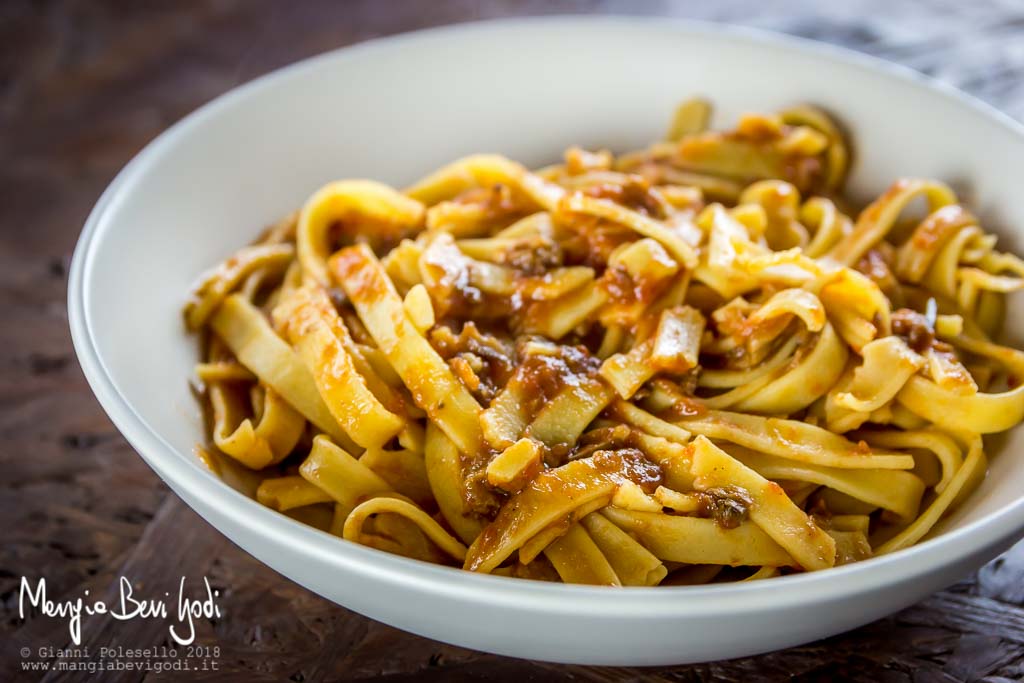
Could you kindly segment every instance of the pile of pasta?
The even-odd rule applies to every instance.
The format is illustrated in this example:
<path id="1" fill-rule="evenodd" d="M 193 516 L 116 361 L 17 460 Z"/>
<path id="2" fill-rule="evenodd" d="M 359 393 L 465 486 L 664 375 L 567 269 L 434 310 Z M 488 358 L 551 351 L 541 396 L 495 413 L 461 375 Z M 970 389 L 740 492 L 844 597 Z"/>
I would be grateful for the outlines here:
<path id="1" fill-rule="evenodd" d="M 858 214 L 842 195 L 850 151 L 840 129 L 826 113 L 809 106 L 741 117 L 732 130 L 709 131 L 710 105 L 693 99 L 680 106 L 666 140 L 624 155 L 570 148 L 561 163 L 534 171 L 498 155 L 477 155 L 458 160 L 402 191 L 371 180 L 343 180 L 323 186 L 301 208 L 202 278 L 185 309 L 186 326 L 203 337 L 197 385 L 207 406 L 210 443 L 198 451 L 210 467 L 265 505 L 358 544 L 476 572 L 577 583 L 638 586 L 758 579 L 831 567 L 898 550 L 918 542 L 980 482 L 987 468 L 981 435 L 1007 430 L 1024 418 L 1024 353 L 994 342 L 1004 316 L 1004 294 L 1024 287 L 1024 261 L 996 250 L 996 241 L 943 182 L 912 178 L 899 180 Z"/>

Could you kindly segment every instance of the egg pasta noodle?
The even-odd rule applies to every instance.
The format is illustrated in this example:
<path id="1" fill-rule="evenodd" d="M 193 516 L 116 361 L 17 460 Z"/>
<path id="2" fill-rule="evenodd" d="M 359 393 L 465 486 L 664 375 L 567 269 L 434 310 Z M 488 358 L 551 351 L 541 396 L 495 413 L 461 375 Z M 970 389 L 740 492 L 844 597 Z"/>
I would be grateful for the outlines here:
<path id="1" fill-rule="evenodd" d="M 184 310 L 185 325 L 202 340 L 195 381 L 207 410 L 208 442 L 196 450 L 211 469 L 267 506 L 346 540 L 409 557 L 509 577 L 609 585 L 648 586 L 763 579 L 840 565 L 907 548 L 923 539 L 986 475 L 983 435 L 1010 429 L 1024 418 L 1024 353 L 998 343 L 1007 294 L 1024 287 L 1024 262 L 1004 251 L 948 186 L 934 179 L 903 178 L 858 212 L 843 189 L 852 153 L 838 123 L 811 105 L 742 117 L 730 130 L 711 130 L 711 105 L 692 99 L 680 106 L 665 140 L 626 154 L 570 148 L 559 163 L 533 171 L 500 155 L 480 154 L 457 160 L 403 190 L 370 180 L 338 180 L 316 191 L 304 205 L 200 279 Z"/>

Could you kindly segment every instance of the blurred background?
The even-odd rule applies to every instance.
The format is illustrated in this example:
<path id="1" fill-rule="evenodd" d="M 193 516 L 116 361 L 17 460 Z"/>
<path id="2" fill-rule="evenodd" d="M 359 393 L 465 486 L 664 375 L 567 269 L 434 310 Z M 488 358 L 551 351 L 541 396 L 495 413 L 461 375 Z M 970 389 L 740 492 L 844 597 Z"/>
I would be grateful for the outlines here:
<path id="1" fill-rule="evenodd" d="M 47 576 L 51 597 L 78 596 L 88 587 L 99 595 L 122 573 L 158 582 L 170 576 L 208 576 L 225 592 L 226 618 L 200 626 L 199 643 L 222 646 L 225 672 L 243 680 L 355 680 L 384 674 L 393 679 L 543 679 L 569 675 L 582 680 L 722 680 L 1007 681 L 1024 679 L 1024 546 L 988 566 L 981 573 L 903 613 L 828 641 L 748 660 L 662 670 L 613 670 L 545 665 L 473 653 L 398 632 L 337 607 L 285 580 L 234 547 L 176 499 L 114 430 L 85 384 L 71 349 L 64 304 L 69 257 L 89 209 L 120 168 L 149 141 L 191 110 L 245 81 L 299 59 L 374 37 L 445 24 L 520 15 L 608 13 L 685 17 L 759 27 L 842 45 L 912 67 L 975 95 L 1019 119 L 1024 118 L 1024 3 L 1017 0 L 843 0 L 718 0 L 714 2 L 598 0 L 220 0 L 165 2 L 126 0 L 2 0 L 0 12 L 0 300 L 5 322 L 0 327 L 0 549 L 0 681 L 14 670 L 20 647 L 64 643 L 63 623 L 17 617 L 17 587 L 21 576 Z M 167 632 L 160 628 L 94 630 L 92 645 L 157 645 Z"/>

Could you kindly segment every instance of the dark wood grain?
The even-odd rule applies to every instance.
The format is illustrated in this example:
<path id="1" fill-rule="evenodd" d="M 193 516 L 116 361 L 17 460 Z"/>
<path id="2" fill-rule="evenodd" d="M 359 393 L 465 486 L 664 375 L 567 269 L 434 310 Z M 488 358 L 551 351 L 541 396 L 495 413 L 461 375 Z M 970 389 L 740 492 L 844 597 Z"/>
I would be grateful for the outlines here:
<path id="1" fill-rule="evenodd" d="M 78 232 L 92 204 L 123 164 L 157 134 L 192 109 L 244 81 L 292 61 L 367 38 L 440 24 L 509 15 L 578 12 L 620 12 L 689 16 L 766 27 L 845 45 L 912 66 L 962 87 L 1021 119 L 1024 114 L 1024 7 L 1010 0 L 967 3 L 948 0 L 905 4 L 882 0 L 848 0 L 841 4 L 800 0 L 725 0 L 713 3 L 599 1 L 423 1 L 273 2 L 269 0 L 151 3 L 122 0 L 8 0 L 0 5 L 0 303 L 4 316 L 0 341 L 0 681 L 19 676 L 20 648 L 68 644 L 64 622 L 43 618 L 18 619 L 19 577 L 47 577 L 52 597 L 111 594 L 122 574 L 151 589 L 175 586 L 182 574 L 198 581 L 205 575 L 223 592 L 224 618 L 200 624 L 198 643 L 220 646 L 219 672 L 191 672 L 197 680 L 357 680 L 374 677 L 396 680 L 542 680 L 566 676 L 585 681 L 691 681 L 702 680 L 1011 681 L 1024 679 L 1024 546 L 1019 546 L 972 577 L 897 615 L 826 641 L 754 658 L 667 669 L 564 667 L 481 654 L 401 633 L 344 610 L 296 586 L 237 549 L 169 493 L 112 427 L 89 392 L 71 350 L 64 304 L 67 266 Z M 167 632 L 158 625 L 101 620 L 85 624 L 87 644 L 165 645 Z M 177 679 L 185 674 L 104 674 L 104 680 Z"/>

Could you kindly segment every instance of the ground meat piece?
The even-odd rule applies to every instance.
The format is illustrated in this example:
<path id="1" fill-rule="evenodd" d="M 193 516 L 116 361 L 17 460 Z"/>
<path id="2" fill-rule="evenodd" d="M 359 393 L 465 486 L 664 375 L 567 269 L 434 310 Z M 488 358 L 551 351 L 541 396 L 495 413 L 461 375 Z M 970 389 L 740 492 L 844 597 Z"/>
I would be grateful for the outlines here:
<path id="1" fill-rule="evenodd" d="M 663 218 L 661 204 L 653 193 L 649 181 L 641 176 L 632 175 L 622 184 L 600 184 L 591 186 L 582 190 L 583 194 L 604 199 L 609 199 L 638 212 L 658 218 Z"/>
<path id="2" fill-rule="evenodd" d="M 585 347 L 551 343 L 540 338 L 524 338 L 517 344 L 517 355 L 519 364 L 515 372 L 515 381 L 520 382 L 525 389 L 528 397 L 528 412 L 535 413 L 547 402 L 554 398 L 565 386 L 578 384 L 581 377 L 594 377 L 600 366 L 600 360 L 593 357 Z"/>
<path id="3" fill-rule="evenodd" d="M 889 277 L 890 273 L 888 265 L 877 250 L 869 250 L 860 260 L 856 265 L 856 269 L 877 283 L 885 280 Z"/>
<path id="4" fill-rule="evenodd" d="M 566 460 L 573 460 L 592 456 L 596 452 L 600 450 L 616 450 L 627 446 L 636 447 L 635 431 L 627 425 L 619 424 L 615 426 L 596 429 L 581 435 L 572 451 L 567 455 Z"/>
<path id="5" fill-rule="evenodd" d="M 470 471 L 464 482 L 463 491 L 463 498 L 467 509 L 469 513 L 483 519 L 492 519 L 507 497 L 505 493 L 489 485 L 486 478 L 485 464 L 490 458 L 480 459 L 479 463 L 468 463 L 463 460 L 463 469 Z"/>
<path id="6" fill-rule="evenodd" d="M 473 321 L 464 324 L 458 335 L 446 324 L 436 325 L 428 334 L 428 340 L 441 357 L 445 359 L 474 395 L 487 404 L 508 381 L 514 370 L 514 346 L 510 341 L 497 335 L 481 331 Z"/>
<path id="7" fill-rule="evenodd" d="M 474 188 L 466 191 L 456 197 L 454 201 L 461 204 L 475 204 L 481 207 L 486 211 L 489 221 L 495 221 L 525 215 L 527 209 L 519 197 L 515 195 L 509 186 L 501 183 L 497 183 L 491 186 Z"/>
<path id="8" fill-rule="evenodd" d="M 561 214 L 556 216 L 558 228 L 564 235 L 560 242 L 563 265 L 583 265 L 593 268 L 598 274 L 602 273 L 612 252 L 622 244 L 635 240 L 636 233 L 622 225 L 592 216 L 576 214 Z"/>
<path id="9" fill-rule="evenodd" d="M 563 259 L 562 250 L 558 243 L 551 239 L 537 236 L 532 236 L 518 242 L 513 248 L 499 254 L 498 262 L 508 265 L 525 275 L 542 275 L 549 271 L 562 265 Z"/>
<path id="10" fill-rule="evenodd" d="M 893 334 L 904 338 L 910 348 L 918 353 L 923 353 L 933 346 L 935 342 L 935 334 L 925 315 L 910 309 L 900 308 L 892 314 L 891 322 Z"/>
<path id="11" fill-rule="evenodd" d="M 698 512 L 701 516 L 713 518 L 722 528 L 729 529 L 735 528 L 748 518 L 753 501 L 749 494 L 745 489 L 735 486 L 727 486 L 708 489 L 698 493 L 699 503 Z"/>
<path id="12" fill-rule="evenodd" d="M 663 483 L 664 477 L 661 467 L 657 464 L 647 459 L 646 455 L 640 450 L 635 448 L 623 448 L 614 450 L 600 450 L 594 453 L 591 459 L 597 469 L 607 472 L 615 472 L 636 484 L 646 493 L 651 494 Z"/>

